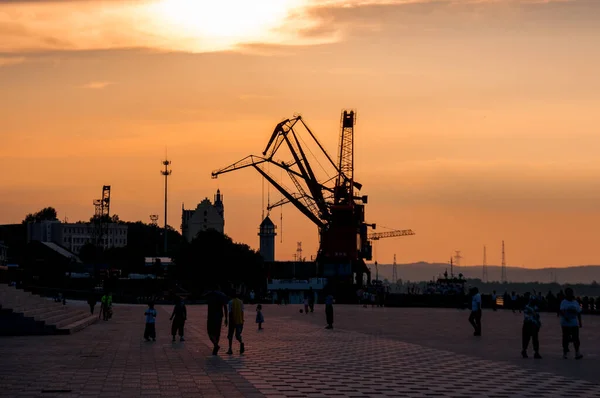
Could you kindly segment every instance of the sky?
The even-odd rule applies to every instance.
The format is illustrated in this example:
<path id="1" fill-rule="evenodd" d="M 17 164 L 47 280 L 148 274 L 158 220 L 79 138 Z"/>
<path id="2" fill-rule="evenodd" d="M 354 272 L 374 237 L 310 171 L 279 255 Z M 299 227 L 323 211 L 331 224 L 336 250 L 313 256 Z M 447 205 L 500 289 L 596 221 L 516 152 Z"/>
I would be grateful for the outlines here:
<path id="1" fill-rule="evenodd" d="M 274 189 L 262 189 L 263 179 L 251 168 L 212 179 L 210 173 L 250 154 L 261 154 L 276 123 L 299 112 L 331 154 L 337 151 L 341 109 L 356 109 L 355 174 L 369 200 L 365 215 L 381 231 L 412 228 L 417 235 L 377 241 L 374 254 L 380 263 L 424 261 L 447 262 L 456 249 L 462 251 L 462 265 L 480 265 L 485 244 L 488 264 L 501 264 L 501 241 L 505 240 L 507 264 L 532 268 L 600 264 L 600 159 L 600 2 L 593 0 L 549 1 L 505 0 L 168 0 L 106 1 L 78 0 L 0 0 L 0 169 L 0 223 L 19 223 L 26 214 L 50 205 L 58 209 L 59 217 L 71 221 L 90 218 L 103 185 L 112 185 L 111 211 L 126 220 L 149 222 L 149 214 L 160 214 L 159 223 L 164 223 L 162 163 L 166 152 L 174 170 L 169 180 L 168 223 L 179 229 L 182 203 L 189 209 L 219 189 L 224 195 L 227 235 L 256 249 L 263 204 L 281 199 Z M 307 257 L 317 252 L 317 228 L 289 204 L 270 214 L 278 227 L 276 258 L 291 260 L 300 241 Z"/>

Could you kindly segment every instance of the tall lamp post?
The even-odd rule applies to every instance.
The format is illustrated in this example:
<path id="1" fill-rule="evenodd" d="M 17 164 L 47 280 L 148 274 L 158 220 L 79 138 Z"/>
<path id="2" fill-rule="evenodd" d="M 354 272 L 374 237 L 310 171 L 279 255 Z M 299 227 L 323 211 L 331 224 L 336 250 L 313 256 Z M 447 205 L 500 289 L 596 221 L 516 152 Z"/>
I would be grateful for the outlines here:
<path id="1" fill-rule="evenodd" d="M 166 256 L 167 250 L 167 213 L 168 191 L 168 178 L 172 172 L 169 168 L 171 161 L 165 159 L 162 163 L 165 168 L 161 173 L 165 178 L 165 183 L 164 212 L 164 253 Z"/>

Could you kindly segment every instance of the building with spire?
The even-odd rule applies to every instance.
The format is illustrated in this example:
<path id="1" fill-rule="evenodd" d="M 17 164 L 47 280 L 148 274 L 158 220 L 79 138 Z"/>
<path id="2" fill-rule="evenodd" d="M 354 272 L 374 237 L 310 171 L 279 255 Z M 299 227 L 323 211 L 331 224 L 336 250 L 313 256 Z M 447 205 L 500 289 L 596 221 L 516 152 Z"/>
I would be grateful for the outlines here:
<path id="1" fill-rule="evenodd" d="M 260 225 L 258 236 L 260 237 L 260 247 L 259 251 L 263 258 L 265 262 L 275 262 L 275 247 L 276 227 L 268 215 L 267 216 Z"/>
<path id="2" fill-rule="evenodd" d="M 200 202 L 194 210 L 186 210 L 182 203 L 182 223 L 181 227 L 183 236 L 189 243 L 201 231 L 212 229 L 224 234 L 224 213 L 223 196 L 218 189 L 213 203 L 207 198 Z"/>

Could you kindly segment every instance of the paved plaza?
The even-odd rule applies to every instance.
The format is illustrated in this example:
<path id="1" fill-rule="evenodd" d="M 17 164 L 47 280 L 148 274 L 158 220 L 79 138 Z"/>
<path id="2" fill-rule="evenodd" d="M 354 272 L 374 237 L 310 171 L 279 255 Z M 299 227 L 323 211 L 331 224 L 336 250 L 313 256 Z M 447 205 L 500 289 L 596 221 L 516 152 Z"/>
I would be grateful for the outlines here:
<path id="1" fill-rule="evenodd" d="M 299 314 L 300 305 L 264 306 L 265 330 L 258 333 L 254 320 L 254 306 L 247 305 L 246 325 L 243 333 L 247 352 L 241 357 L 238 344 L 234 341 L 234 355 L 226 356 L 225 328 L 222 333 L 222 351 L 214 358 L 205 330 L 206 306 L 189 306 L 185 342 L 171 343 L 169 318 L 171 307 L 157 307 L 157 342 L 146 342 L 142 339 L 145 306 L 115 305 L 113 320 L 101 322 L 71 336 L 17 337 L 0 338 L 0 396 L 13 397 L 228 397 L 586 397 L 600 397 L 600 317 L 584 316 L 584 327 L 581 331 L 583 360 L 561 359 L 560 332 L 556 315 L 542 314 L 541 348 L 542 360 L 520 358 L 520 330 L 523 316 L 506 311 L 483 311 L 483 337 L 474 337 L 467 321 L 468 311 L 440 309 L 363 308 L 358 306 L 335 306 L 335 330 L 324 330 L 324 306 L 317 306 L 314 314 Z"/>

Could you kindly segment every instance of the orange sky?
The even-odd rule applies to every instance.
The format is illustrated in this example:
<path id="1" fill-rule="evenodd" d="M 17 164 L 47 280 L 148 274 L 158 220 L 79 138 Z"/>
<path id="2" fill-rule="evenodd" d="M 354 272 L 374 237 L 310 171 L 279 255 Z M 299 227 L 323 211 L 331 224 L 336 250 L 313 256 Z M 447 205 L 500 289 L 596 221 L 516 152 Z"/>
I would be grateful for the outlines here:
<path id="1" fill-rule="evenodd" d="M 600 24 L 599 1 L 452 0 L 280 0 L 249 2 L 244 0 L 82 1 L 21 1 L 0 2 L 0 181 L 0 223 L 20 222 L 25 214 L 51 204 L 72 221 L 89 218 L 104 183 L 112 185 L 112 211 L 123 219 L 149 221 L 148 214 L 163 214 L 161 164 L 166 145 L 174 167 L 170 185 L 169 224 L 180 227 L 182 201 L 189 209 L 220 187 L 225 196 L 226 232 L 234 239 L 258 247 L 257 229 L 261 216 L 261 177 L 251 169 L 211 180 L 209 172 L 264 149 L 275 123 L 299 111 L 332 154 L 337 150 L 340 110 L 347 107 L 358 109 L 356 132 L 356 179 L 364 184 L 363 193 L 369 195 L 368 220 L 390 228 L 413 228 L 417 236 L 379 241 L 376 248 L 378 262 L 390 263 L 395 252 L 399 263 L 418 261 L 446 261 L 454 250 L 461 250 L 467 265 L 481 263 L 482 245 L 488 245 L 488 264 L 499 264 L 501 239 L 505 239 L 508 265 L 534 267 L 600 264 L 600 159 Z M 316 252 L 317 229 L 292 207 L 283 208 L 283 243 L 277 246 L 277 259 L 291 259 L 299 240 L 307 255 Z M 271 189 L 272 201 L 280 198 Z"/>

